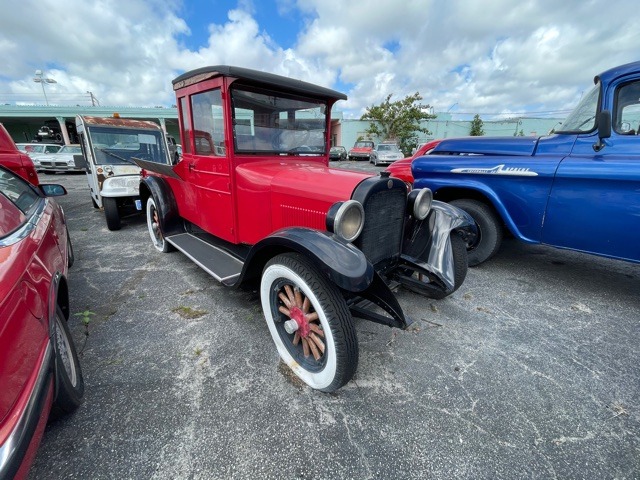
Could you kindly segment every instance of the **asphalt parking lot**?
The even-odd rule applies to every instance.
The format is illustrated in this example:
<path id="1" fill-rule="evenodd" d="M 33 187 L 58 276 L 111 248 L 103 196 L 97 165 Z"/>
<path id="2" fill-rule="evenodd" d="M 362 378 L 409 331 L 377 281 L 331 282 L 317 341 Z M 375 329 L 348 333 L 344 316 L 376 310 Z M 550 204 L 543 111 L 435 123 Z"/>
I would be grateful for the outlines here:
<path id="1" fill-rule="evenodd" d="M 80 353 L 86 384 L 85 402 L 75 414 L 49 425 L 30 475 L 31 479 L 227 479 L 232 478 L 293 479 L 553 478 L 624 479 L 640 478 L 640 370 L 637 363 L 640 340 L 640 266 L 507 240 L 497 258 L 470 271 L 464 284 L 453 296 L 436 302 L 401 289 L 397 296 L 406 313 L 418 320 L 411 331 L 396 330 L 356 319 L 361 361 L 354 380 L 333 395 L 316 392 L 303 385 L 281 365 L 262 315 L 256 292 L 225 289 L 181 253 L 161 254 L 152 248 L 143 215 L 126 218 L 121 231 L 108 232 L 103 213 L 92 208 L 84 175 L 42 176 L 40 181 L 62 183 L 70 193 L 59 200 L 66 212 L 77 260 L 70 272 L 71 310 L 70 326 Z M 365 162 L 339 162 L 338 167 L 379 170 Z M 89 319 L 87 337 L 81 319 Z"/>

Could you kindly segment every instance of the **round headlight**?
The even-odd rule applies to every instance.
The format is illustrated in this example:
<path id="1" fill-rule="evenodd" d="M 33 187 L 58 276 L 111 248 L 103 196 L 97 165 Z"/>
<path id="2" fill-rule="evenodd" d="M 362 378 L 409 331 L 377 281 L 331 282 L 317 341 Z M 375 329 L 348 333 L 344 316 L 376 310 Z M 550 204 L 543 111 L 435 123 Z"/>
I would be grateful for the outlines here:
<path id="1" fill-rule="evenodd" d="M 330 209 L 328 226 L 330 230 L 348 242 L 354 241 L 360 234 L 364 225 L 364 209 L 358 201 L 350 200 L 336 205 Z M 337 211 L 333 208 L 339 205 Z"/>
<path id="2" fill-rule="evenodd" d="M 410 200 L 413 204 L 412 212 L 414 217 L 420 221 L 425 219 L 429 213 L 431 208 L 433 197 L 431 190 L 427 188 L 424 188 L 416 190 L 412 190 L 409 195 Z"/>

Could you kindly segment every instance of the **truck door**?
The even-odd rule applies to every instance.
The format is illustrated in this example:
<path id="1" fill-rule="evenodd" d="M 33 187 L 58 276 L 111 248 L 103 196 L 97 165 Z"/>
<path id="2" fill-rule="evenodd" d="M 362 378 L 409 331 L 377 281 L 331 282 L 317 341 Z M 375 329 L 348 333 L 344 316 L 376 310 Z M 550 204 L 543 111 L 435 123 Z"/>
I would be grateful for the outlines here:
<path id="1" fill-rule="evenodd" d="M 230 165 L 225 146 L 225 124 L 220 84 L 209 90 L 194 93 L 189 96 L 180 98 L 180 106 L 182 118 L 183 138 L 188 141 L 184 142 L 182 159 L 173 169 L 183 179 L 174 181 L 182 192 L 176 199 L 181 216 L 212 234 L 229 241 L 235 241 L 233 205 L 230 177 Z"/>
<path id="2" fill-rule="evenodd" d="M 632 260 L 640 260 L 640 244 L 636 240 L 640 225 L 640 79 L 617 86 L 615 91 L 612 116 L 612 137 L 605 140 L 606 146 L 597 153 L 593 147 L 597 140 L 597 132 L 578 136 L 573 152 L 559 165 L 549 201 L 543 229 L 543 242 L 549 244 L 607 256 Z"/>

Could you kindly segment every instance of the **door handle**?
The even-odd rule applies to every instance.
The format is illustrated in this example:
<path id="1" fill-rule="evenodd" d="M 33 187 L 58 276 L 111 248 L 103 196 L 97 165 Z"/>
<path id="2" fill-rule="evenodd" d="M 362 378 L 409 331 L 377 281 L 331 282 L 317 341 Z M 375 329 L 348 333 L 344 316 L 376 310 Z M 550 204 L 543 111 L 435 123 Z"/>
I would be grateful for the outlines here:
<path id="1" fill-rule="evenodd" d="M 195 164 L 193 163 L 189 163 L 188 165 L 188 169 L 190 172 L 195 168 Z"/>

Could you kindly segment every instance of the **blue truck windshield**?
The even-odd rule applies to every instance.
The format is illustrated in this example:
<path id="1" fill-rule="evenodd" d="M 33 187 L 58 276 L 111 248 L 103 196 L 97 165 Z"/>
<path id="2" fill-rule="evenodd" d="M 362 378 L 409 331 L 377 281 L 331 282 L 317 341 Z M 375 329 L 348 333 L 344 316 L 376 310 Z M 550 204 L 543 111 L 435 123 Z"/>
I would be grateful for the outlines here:
<path id="1" fill-rule="evenodd" d="M 597 112 L 600 89 L 600 82 L 597 82 L 589 92 L 583 96 L 580 102 L 568 116 L 563 123 L 560 129 L 556 130 L 558 132 L 587 132 L 592 131 L 595 127 L 595 120 Z"/>

